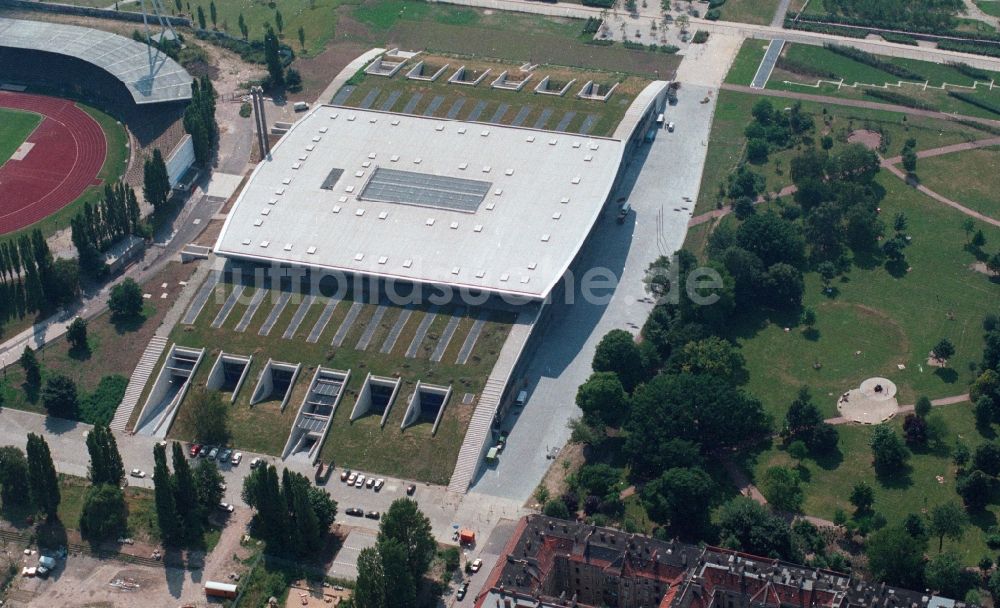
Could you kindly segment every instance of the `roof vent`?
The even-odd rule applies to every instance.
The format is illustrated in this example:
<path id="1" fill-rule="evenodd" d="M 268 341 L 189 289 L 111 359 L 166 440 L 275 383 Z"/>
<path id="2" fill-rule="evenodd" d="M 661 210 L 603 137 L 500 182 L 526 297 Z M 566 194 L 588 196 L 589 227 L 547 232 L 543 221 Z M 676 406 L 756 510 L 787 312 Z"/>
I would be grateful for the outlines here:
<path id="1" fill-rule="evenodd" d="M 269 245 L 269 240 L 264 240 L 260 243 L 260 247 L 263 248 L 267 248 Z"/>
<path id="2" fill-rule="evenodd" d="M 530 135 L 526 137 L 526 142 L 531 143 L 532 143 L 535 141 L 535 137 L 534 135 Z"/>
<path id="3" fill-rule="evenodd" d="M 412 265 L 412 260 L 410 259 L 405 259 L 403 262 L 403 267 L 406 268 L 410 268 Z"/>
<path id="4" fill-rule="evenodd" d="M 527 265 L 527 266 L 529 270 L 533 270 L 536 269 L 537 265 L 535 262 L 532 262 Z"/>
<path id="5" fill-rule="evenodd" d="M 563 204 L 568 204 L 570 199 L 568 198 L 570 197 L 562 197 L 560 201 Z"/>
<path id="6" fill-rule="evenodd" d="M 344 203 L 347 202 L 348 198 L 347 196 L 341 196 L 337 199 L 340 203 Z"/>
<path id="7" fill-rule="evenodd" d="M 312 139 L 313 142 L 317 142 L 321 141 L 321 136 L 314 136 Z"/>
<path id="8" fill-rule="evenodd" d="M 301 165 L 301 163 L 300 162 L 296 162 L 292 164 L 292 168 L 293 170 L 297 170 L 300 169 Z"/>
<path id="9" fill-rule="evenodd" d="M 379 219 L 381 220 L 385 220 L 388 216 L 388 212 L 385 211 L 381 211 L 378 216 Z"/>
<path id="10" fill-rule="evenodd" d="M 456 221 L 452 221 L 450 224 L 450 229 L 456 230 L 459 226 L 459 223 Z"/>
<path id="11" fill-rule="evenodd" d="M 359 170 L 355 172 L 355 177 L 359 177 L 357 178 L 363 177 L 365 172 L 363 170 Z"/>
<path id="12" fill-rule="evenodd" d="M 511 176 L 514 174 L 514 170 L 513 168 L 509 168 L 505 170 L 505 175 L 510 176 Z"/>
<path id="13" fill-rule="evenodd" d="M 500 279 L 501 282 L 507 282 L 509 279 L 509 273 L 505 273 L 507 272 L 501 274 Z"/>
<path id="14" fill-rule="evenodd" d="M 349 115 L 347 118 L 348 121 L 354 121 L 356 118 L 356 116 L 354 115 Z"/>
<path id="15" fill-rule="evenodd" d="M 415 164 L 419 164 L 423 161 L 422 160 L 420 157 L 418 157 L 413 160 L 414 165 Z"/>
<path id="16" fill-rule="evenodd" d="M 289 185 L 291 182 L 291 178 L 285 178 L 281 181 L 285 185 Z"/>
<path id="17" fill-rule="evenodd" d="M 401 122 L 397 119 L 391 121 L 391 125 L 394 126 L 398 126 L 400 123 Z"/>
<path id="18" fill-rule="evenodd" d="M 393 155 L 390 157 L 390 161 L 392 162 L 396 162 L 399 160 L 399 156 L 397 155 Z"/>
<path id="19" fill-rule="evenodd" d="M 544 242 L 548 242 L 550 239 L 550 234 L 546 233 L 541 236 L 541 241 Z"/>
<path id="20" fill-rule="evenodd" d="M 578 141 L 574 141 L 572 145 L 573 149 L 577 149 L 581 147 L 581 143 Z"/>
<path id="21" fill-rule="evenodd" d="M 378 263 L 381 265 L 385 265 L 386 264 L 388 260 L 388 256 L 380 256 L 378 259 Z"/>
<path id="22" fill-rule="evenodd" d="M 311 255 L 316 253 L 317 248 L 314 246 L 309 246 L 306 251 L 306 253 Z"/>
<path id="23" fill-rule="evenodd" d="M 468 163 L 464 162 L 462 163 L 460 163 L 458 167 L 460 170 L 464 170 L 467 169 L 468 165 Z"/>
<path id="24" fill-rule="evenodd" d="M 481 270 L 477 271 L 475 276 L 478 278 L 483 279 L 486 273 L 486 271 L 484 270 Z"/>
<path id="25" fill-rule="evenodd" d="M 245 245 L 250 245 L 251 243 L 251 239 L 243 239 L 242 244 Z"/>
<path id="26" fill-rule="evenodd" d="M 364 258 L 364 254 L 362 253 L 358 253 L 354 256 L 354 260 L 357 261 L 362 261 Z"/>
<path id="27" fill-rule="evenodd" d="M 368 154 L 368 158 L 371 159 L 375 159 L 376 157 L 376 153 L 374 152 L 372 152 Z"/>
<path id="28" fill-rule="evenodd" d="M 263 222 L 263 220 L 258 218 L 259 219 L 254 220 L 253 224 L 255 227 L 259 227 L 262 226 Z"/>
<path id="29" fill-rule="evenodd" d="M 487 165 L 482 168 L 483 173 L 489 173 L 491 170 L 491 166 Z"/>
<path id="30" fill-rule="evenodd" d="M 340 213 L 341 209 L 341 206 L 339 205 L 335 205 L 333 208 L 333 213 Z"/>
<path id="31" fill-rule="evenodd" d="M 283 251 L 291 251 L 293 246 L 291 245 L 293 244 L 286 244 L 283 249 L 285 250 Z"/>
<path id="32" fill-rule="evenodd" d="M 306 151 L 310 152 L 315 150 L 315 145 L 311 144 L 310 144 L 306 146 Z"/>
<path id="33" fill-rule="evenodd" d="M 429 218 L 425 221 L 425 225 L 428 226 L 433 226 L 435 222 L 435 219 L 433 218 Z"/>
<path id="34" fill-rule="evenodd" d="M 486 210 L 493 210 L 495 207 L 495 202 L 492 202 L 492 201 L 486 204 Z"/>
<path id="35" fill-rule="evenodd" d="M 460 267 L 456 266 L 451 269 L 451 274 L 456 275 L 458 275 L 460 271 Z"/>
<path id="36" fill-rule="evenodd" d="M 327 133 L 328 131 L 328 127 L 324 126 L 319 129 L 320 134 L 321 133 Z"/>
<path id="37" fill-rule="evenodd" d="M 265 208 L 261 210 L 261 215 L 267 216 L 270 212 L 270 210 L 269 208 Z"/>
<path id="38" fill-rule="evenodd" d="M 457 132 L 459 133 L 457 134 L 465 134 L 466 132 L 466 128 L 464 127 L 460 127 Z"/>
<path id="39" fill-rule="evenodd" d="M 364 168 L 368 168 L 371 166 L 371 162 L 369 161 L 365 161 L 362 163 L 362 167 Z"/>
<path id="40" fill-rule="evenodd" d="M 579 176 L 578 176 L 571 178 L 571 183 L 575 185 L 580 183 L 581 179 Z"/>
<path id="41" fill-rule="evenodd" d="M 474 227 L 474 232 L 478 233 L 482 232 L 483 228 L 483 225 L 481 224 L 476 224 Z"/>
<path id="42" fill-rule="evenodd" d="M 442 125 L 437 125 L 435 129 L 436 131 L 440 132 L 444 130 L 444 126 Z"/>
<path id="43" fill-rule="evenodd" d="M 365 212 L 365 209 L 363 208 L 359 208 L 357 209 L 356 210 L 356 216 L 363 216 Z"/>
<path id="44" fill-rule="evenodd" d="M 552 219 L 557 220 L 558 220 L 561 218 L 561 214 L 560 212 L 556 212 L 552 214 Z"/>
<path id="45" fill-rule="evenodd" d="M 355 189 L 353 185 L 349 185 L 345 187 L 345 191 L 349 193 L 352 193 Z M 580 178 L 574 178 L 578 181 L 574 183 L 578 183 L 579 179 Z"/>

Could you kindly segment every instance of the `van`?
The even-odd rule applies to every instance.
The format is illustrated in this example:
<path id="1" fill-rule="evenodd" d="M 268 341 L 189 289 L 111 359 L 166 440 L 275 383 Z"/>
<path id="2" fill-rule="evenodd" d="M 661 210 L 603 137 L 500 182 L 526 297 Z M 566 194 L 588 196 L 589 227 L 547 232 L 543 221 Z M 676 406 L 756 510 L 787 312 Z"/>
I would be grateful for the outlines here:
<path id="1" fill-rule="evenodd" d="M 660 113 L 657 118 L 656 121 L 657 125 L 661 128 L 664 126 L 665 122 L 665 117 L 663 113 Z"/>
<path id="2" fill-rule="evenodd" d="M 619 211 L 617 217 L 617 224 L 623 224 L 630 213 L 631 209 L 630 203 L 626 201 L 620 206 Z"/>
<path id="3" fill-rule="evenodd" d="M 293 108 L 295 112 L 300 112 L 305 111 L 309 109 L 309 104 L 306 102 L 301 101 L 293 103 Z"/>
<path id="4" fill-rule="evenodd" d="M 523 407 L 526 403 L 528 396 L 528 392 L 525 390 L 521 390 L 518 394 L 515 400 L 515 407 Z"/>

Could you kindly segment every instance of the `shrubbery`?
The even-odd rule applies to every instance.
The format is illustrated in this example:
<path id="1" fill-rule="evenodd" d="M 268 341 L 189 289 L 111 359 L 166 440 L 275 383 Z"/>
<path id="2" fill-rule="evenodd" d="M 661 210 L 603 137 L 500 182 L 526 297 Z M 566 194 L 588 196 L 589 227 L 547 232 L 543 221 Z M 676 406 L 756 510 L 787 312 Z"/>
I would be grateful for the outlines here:
<path id="1" fill-rule="evenodd" d="M 949 91 L 948 95 L 955 98 L 995 114 L 1000 115 L 1000 105 L 985 97 L 977 95 L 955 91 Z"/>
<path id="2" fill-rule="evenodd" d="M 864 96 L 873 97 L 880 100 L 917 109 L 928 110 L 935 110 L 936 108 L 932 105 L 915 98 L 897 92 L 880 89 L 864 89 Z"/>
<path id="3" fill-rule="evenodd" d="M 906 68 L 882 59 L 875 55 L 852 47 L 830 44 L 826 44 L 825 48 L 837 54 L 848 58 L 854 61 L 867 65 L 901 78 L 920 81 L 926 80 L 925 76 Z"/>
<path id="4" fill-rule="evenodd" d="M 974 42 L 968 42 L 952 40 L 940 40 L 937 45 L 939 49 L 991 56 L 992 57 L 1000 57 L 1000 46 L 991 44 L 986 44 Z"/>
<path id="5" fill-rule="evenodd" d="M 839 75 L 832 71 L 790 58 L 786 57 L 779 57 L 775 65 L 779 69 L 801 75 L 819 78 L 840 79 Z"/>

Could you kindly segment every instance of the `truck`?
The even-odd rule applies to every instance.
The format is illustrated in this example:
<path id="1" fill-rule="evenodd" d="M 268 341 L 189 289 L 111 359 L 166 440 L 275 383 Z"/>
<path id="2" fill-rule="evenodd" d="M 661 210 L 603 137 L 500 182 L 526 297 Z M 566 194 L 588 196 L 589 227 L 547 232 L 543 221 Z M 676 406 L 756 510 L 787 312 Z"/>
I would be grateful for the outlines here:
<path id="1" fill-rule="evenodd" d="M 204 589 L 206 597 L 210 597 L 228 599 L 235 599 L 237 596 L 237 586 L 232 584 L 223 583 L 214 581 L 207 581 L 204 586 Z"/>
<path id="2" fill-rule="evenodd" d="M 48 556 L 41 556 L 39 559 L 38 566 L 36 571 L 38 576 L 42 578 L 46 578 L 50 572 L 54 570 L 57 564 L 56 560 L 52 557 Z"/>
<path id="3" fill-rule="evenodd" d="M 321 461 L 317 464 L 314 480 L 317 485 L 325 484 L 328 480 L 334 468 L 333 463 L 326 464 Z"/>

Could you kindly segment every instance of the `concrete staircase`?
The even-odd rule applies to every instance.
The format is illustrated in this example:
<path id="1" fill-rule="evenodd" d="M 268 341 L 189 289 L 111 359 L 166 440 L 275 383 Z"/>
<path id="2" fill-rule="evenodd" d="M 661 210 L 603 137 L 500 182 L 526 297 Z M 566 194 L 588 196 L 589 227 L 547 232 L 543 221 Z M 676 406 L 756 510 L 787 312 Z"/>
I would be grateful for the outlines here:
<path id="1" fill-rule="evenodd" d="M 153 371 L 158 360 L 167 346 L 167 338 L 159 336 L 154 336 L 149 343 L 132 374 L 122 401 L 118 407 L 110 426 L 112 430 L 124 432 L 131 415 L 148 380 Z"/>
<path id="2" fill-rule="evenodd" d="M 505 384 L 503 380 L 491 377 L 487 380 L 464 438 L 456 464 L 448 488 L 449 492 L 464 493 L 468 490 L 481 458 L 484 447 L 491 437 L 491 428 L 494 416 L 498 409 Z"/>

